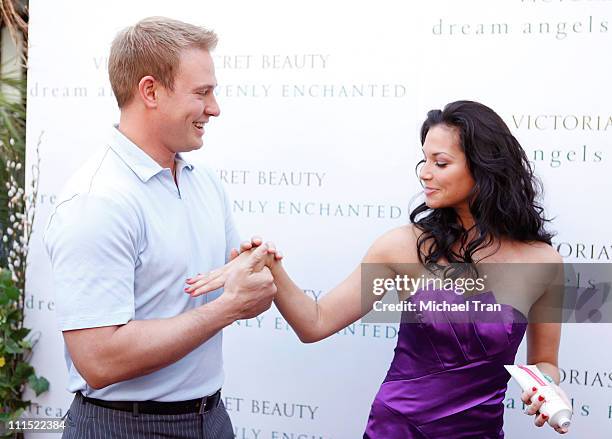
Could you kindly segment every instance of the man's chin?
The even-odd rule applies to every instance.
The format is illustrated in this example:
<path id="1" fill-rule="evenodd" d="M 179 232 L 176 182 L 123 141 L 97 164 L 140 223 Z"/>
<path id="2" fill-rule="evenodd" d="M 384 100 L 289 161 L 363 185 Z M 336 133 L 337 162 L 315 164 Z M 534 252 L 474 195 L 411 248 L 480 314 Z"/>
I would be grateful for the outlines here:
<path id="1" fill-rule="evenodd" d="M 200 139 L 200 141 L 196 143 L 197 142 L 192 143 L 189 147 L 187 147 L 185 152 L 194 151 L 199 149 L 202 148 L 204 143 L 202 139 Z"/>

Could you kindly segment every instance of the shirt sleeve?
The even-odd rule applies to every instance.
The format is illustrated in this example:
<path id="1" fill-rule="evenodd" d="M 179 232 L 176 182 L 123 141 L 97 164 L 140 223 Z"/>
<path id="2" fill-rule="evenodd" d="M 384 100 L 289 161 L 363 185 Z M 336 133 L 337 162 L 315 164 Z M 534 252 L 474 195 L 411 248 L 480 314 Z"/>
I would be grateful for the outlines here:
<path id="1" fill-rule="evenodd" d="M 48 223 L 44 238 L 47 251 L 50 259 L 56 300 L 56 311 L 60 330 L 67 330 L 89 328 L 124 324 L 134 318 L 134 275 L 137 257 L 137 222 L 116 201 L 87 194 L 78 194 L 57 206 Z"/>

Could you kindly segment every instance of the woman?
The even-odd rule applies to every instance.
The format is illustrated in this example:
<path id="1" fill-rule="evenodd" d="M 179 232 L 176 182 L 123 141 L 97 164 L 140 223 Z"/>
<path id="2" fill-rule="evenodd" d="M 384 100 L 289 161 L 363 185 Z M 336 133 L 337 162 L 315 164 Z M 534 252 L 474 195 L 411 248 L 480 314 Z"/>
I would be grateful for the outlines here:
<path id="1" fill-rule="evenodd" d="M 478 271 L 488 263 L 560 264 L 563 260 L 551 246 L 551 235 L 544 230 L 543 210 L 536 202 L 536 181 L 523 150 L 501 118 L 485 105 L 469 101 L 459 101 L 447 105 L 443 110 L 430 111 L 420 131 L 424 157 L 419 175 L 427 199 L 410 214 L 411 224 L 390 231 L 376 240 L 363 259 L 363 264 L 376 264 L 376 277 L 394 278 L 398 273 L 415 279 L 437 267 L 463 262 Z M 550 293 L 547 289 L 554 279 L 538 272 L 538 282 L 516 278 L 511 293 L 496 292 L 493 300 L 504 305 L 500 314 L 512 324 L 476 322 L 438 322 L 432 313 L 417 313 L 418 323 L 401 323 L 393 363 L 372 405 L 364 438 L 378 439 L 433 438 L 503 438 L 503 401 L 509 376 L 502 365 L 513 364 L 516 351 L 526 331 L 528 339 L 527 364 L 535 364 L 555 383 L 560 382 L 557 361 L 560 336 L 560 323 L 526 323 L 525 317 L 546 300 Z M 312 300 L 291 280 L 278 261 L 282 256 L 269 243 L 269 252 L 277 255 L 268 260 L 278 290 L 275 304 L 303 342 L 313 342 L 326 338 L 364 316 L 379 297 L 373 294 L 361 295 L 362 265 L 318 302 Z M 193 279 L 187 292 L 195 296 L 221 287 L 232 266 L 232 261 L 223 268 Z M 538 412 L 543 401 L 530 401 L 533 390 L 522 394 L 523 401 L 529 404 L 526 414 L 535 415 L 535 425 L 542 426 L 547 418 Z M 255 239 L 240 246 L 243 252 L 262 242 Z M 567 429 L 555 428 L 560 434 Z M 567 400 L 561 389 L 554 387 Z M 415 297 L 423 297 L 422 290 Z"/>

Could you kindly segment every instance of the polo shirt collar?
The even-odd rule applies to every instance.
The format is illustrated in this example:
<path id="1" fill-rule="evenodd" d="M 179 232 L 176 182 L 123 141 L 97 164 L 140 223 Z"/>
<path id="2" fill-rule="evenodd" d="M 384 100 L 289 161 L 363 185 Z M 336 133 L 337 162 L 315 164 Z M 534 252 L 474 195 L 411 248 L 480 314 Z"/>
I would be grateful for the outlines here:
<path id="1" fill-rule="evenodd" d="M 109 145 L 113 150 L 126 164 L 144 183 L 148 182 L 151 178 L 164 170 L 157 162 L 129 139 L 122 133 L 118 130 L 118 125 L 114 125 L 112 129 Z M 185 167 L 193 171 L 193 164 L 188 161 L 178 152 L 175 159 L 177 167 L 177 171 L 182 171 Z"/>

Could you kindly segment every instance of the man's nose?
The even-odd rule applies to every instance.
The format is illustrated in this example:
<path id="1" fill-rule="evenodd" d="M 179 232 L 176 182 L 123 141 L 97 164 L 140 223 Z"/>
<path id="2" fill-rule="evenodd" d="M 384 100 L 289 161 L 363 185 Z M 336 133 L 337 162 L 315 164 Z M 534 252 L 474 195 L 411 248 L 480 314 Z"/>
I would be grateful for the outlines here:
<path id="1" fill-rule="evenodd" d="M 220 108 L 218 103 L 215 97 L 211 93 L 211 96 L 210 101 L 206 104 L 205 109 L 206 114 L 210 115 L 211 116 L 218 117 L 220 114 Z"/>

